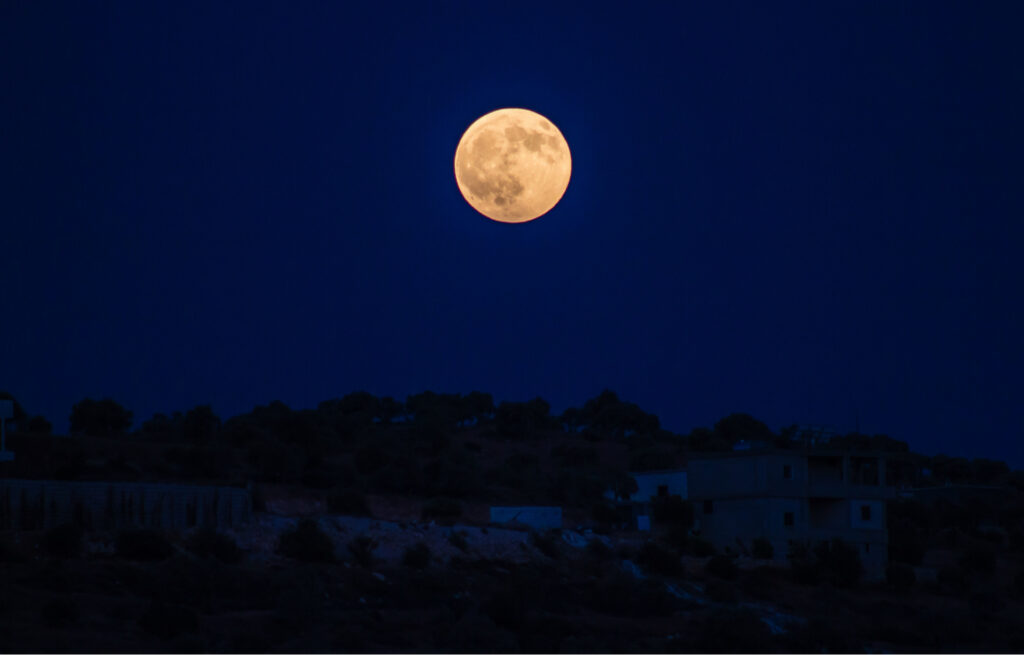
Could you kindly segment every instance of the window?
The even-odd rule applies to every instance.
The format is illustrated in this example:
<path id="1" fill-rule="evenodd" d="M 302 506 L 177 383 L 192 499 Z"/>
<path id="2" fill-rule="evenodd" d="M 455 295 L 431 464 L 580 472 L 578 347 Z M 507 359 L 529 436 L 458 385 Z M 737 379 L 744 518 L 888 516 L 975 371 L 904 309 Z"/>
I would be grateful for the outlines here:
<path id="1" fill-rule="evenodd" d="M 861 520 L 866 521 L 871 521 L 871 507 L 868 505 L 862 505 L 860 509 L 861 509 Z"/>
<path id="2" fill-rule="evenodd" d="M 789 527 L 794 526 L 794 512 L 784 512 L 784 526 Z"/>
<path id="3" fill-rule="evenodd" d="M 663 484 L 664 485 L 658 485 L 657 490 L 657 496 L 661 498 L 668 497 L 668 486 Z"/>
<path id="4" fill-rule="evenodd" d="M 703 514 L 711 514 L 713 511 L 713 504 L 711 500 L 703 500 Z"/>
<path id="5" fill-rule="evenodd" d="M 783 475 L 784 479 L 793 479 L 792 470 L 792 465 L 783 465 Z"/>
<path id="6" fill-rule="evenodd" d="M 864 550 L 866 554 L 869 554 L 870 552 L 870 545 L 869 543 L 865 543 L 864 546 Z"/>

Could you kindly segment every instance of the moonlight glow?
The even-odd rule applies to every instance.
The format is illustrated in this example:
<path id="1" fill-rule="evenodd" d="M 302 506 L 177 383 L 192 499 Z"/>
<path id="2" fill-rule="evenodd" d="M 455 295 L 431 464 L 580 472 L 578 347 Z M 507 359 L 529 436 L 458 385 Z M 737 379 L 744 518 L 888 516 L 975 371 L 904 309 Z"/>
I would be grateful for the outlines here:
<path id="1" fill-rule="evenodd" d="M 454 164 L 456 180 L 462 195 L 472 207 L 489 218 L 500 222 L 521 223 L 535 219 L 552 209 L 559 201 L 567 188 L 571 172 L 571 159 L 567 142 L 557 127 L 542 115 L 521 108 L 506 108 L 491 112 L 479 118 L 466 130 L 457 147 Z"/>

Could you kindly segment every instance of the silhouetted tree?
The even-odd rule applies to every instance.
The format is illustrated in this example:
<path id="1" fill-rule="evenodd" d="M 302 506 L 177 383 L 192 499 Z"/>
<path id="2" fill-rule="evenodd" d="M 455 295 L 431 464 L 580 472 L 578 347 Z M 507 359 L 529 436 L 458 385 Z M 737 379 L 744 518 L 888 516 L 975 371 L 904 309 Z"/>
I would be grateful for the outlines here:
<path id="1" fill-rule="evenodd" d="M 497 430 L 502 436 L 520 438 L 526 437 L 537 430 L 548 428 L 554 426 L 550 414 L 550 405 L 543 399 L 538 397 L 530 401 L 521 402 L 504 401 L 497 408 L 495 416 Z"/>
<path id="2" fill-rule="evenodd" d="M 184 417 L 181 413 L 176 411 L 169 417 L 162 413 L 156 413 L 148 420 L 142 423 L 139 433 L 147 439 L 166 442 L 171 441 L 177 442 L 183 440 L 184 430 Z"/>
<path id="3" fill-rule="evenodd" d="M 35 434 L 50 434 L 52 431 L 52 424 L 44 417 L 40 415 L 36 415 L 27 421 L 25 428 L 27 432 Z"/>
<path id="4" fill-rule="evenodd" d="M 184 436 L 187 440 L 198 443 L 209 443 L 216 438 L 221 428 L 221 420 L 213 411 L 210 405 L 200 405 L 188 411 L 183 420 L 183 430 Z"/>
<path id="5" fill-rule="evenodd" d="M 405 409 L 403 404 L 388 396 L 380 399 L 377 409 L 376 417 L 382 423 L 389 424 L 396 419 L 403 416 Z"/>
<path id="6" fill-rule="evenodd" d="M 70 432 L 75 433 L 82 433 L 92 436 L 121 436 L 131 427 L 133 419 L 132 413 L 110 398 L 105 398 L 99 401 L 87 398 L 74 405 L 70 417 Z"/>
<path id="7" fill-rule="evenodd" d="M 775 435 L 766 424 L 746 413 L 734 413 L 716 422 L 714 429 L 715 436 L 725 442 L 730 448 L 740 440 L 773 441 Z"/>

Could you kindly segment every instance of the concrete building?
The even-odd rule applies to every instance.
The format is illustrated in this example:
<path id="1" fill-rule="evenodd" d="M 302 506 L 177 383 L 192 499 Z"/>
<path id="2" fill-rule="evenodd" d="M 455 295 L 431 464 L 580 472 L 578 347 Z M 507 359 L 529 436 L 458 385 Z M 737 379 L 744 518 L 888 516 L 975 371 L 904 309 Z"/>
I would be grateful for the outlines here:
<path id="1" fill-rule="evenodd" d="M 754 538 L 765 538 L 771 542 L 776 560 L 785 561 L 791 542 L 802 541 L 810 545 L 838 538 L 858 549 L 868 580 L 883 577 L 887 559 L 886 501 L 896 498 L 897 489 L 886 469 L 887 453 L 874 452 L 804 451 L 772 450 L 691 455 L 688 467 L 689 497 L 694 504 L 697 530 L 718 547 L 741 552 L 750 550 Z"/>

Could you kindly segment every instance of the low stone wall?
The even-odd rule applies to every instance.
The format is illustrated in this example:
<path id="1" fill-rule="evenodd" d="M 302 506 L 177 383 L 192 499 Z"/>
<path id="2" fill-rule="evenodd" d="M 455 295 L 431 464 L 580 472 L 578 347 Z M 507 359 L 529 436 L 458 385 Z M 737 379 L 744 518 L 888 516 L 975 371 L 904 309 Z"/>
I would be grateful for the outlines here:
<path id="1" fill-rule="evenodd" d="M 117 529 L 128 526 L 167 529 L 185 529 L 197 526 L 224 528 L 250 521 L 253 513 L 251 495 L 247 490 L 233 487 L 115 482 L 86 482 L 2 479 L 0 483 L 0 530 L 30 530 L 47 528 L 66 523 L 76 523 L 88 529 Z"/>

